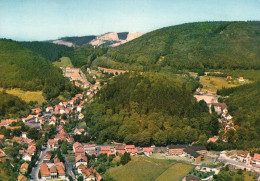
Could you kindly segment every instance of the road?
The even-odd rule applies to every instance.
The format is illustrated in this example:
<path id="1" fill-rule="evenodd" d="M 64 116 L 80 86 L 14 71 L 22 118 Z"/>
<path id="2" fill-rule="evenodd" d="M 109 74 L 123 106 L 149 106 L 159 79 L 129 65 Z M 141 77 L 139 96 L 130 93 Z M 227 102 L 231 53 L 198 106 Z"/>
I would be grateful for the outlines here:
<path id="1" fill-rule="evenodd" d="M 218 159 L 219 161 L 230 164 L 230 165 L 234 165 L 235 167 L 243 169 L 246 168 L 248 170 L 250 170 L 260 173 L 260 168 L 255 167 L 251 165 L 249 165 L 245 163 L 234 160 L 229 157 L 226 156 L 226 151 L 222 151 Z"/>
<path id="2" fill-rule="evenodd" d="M 76 181 L 76 178 L 72 170 L 73 169 L 73 165 L 69 163 L 69 162 L 66 156 L 64 156 L 65 160 L 66 173 L 72 177 L 74 181 L 75 179 Z"/>
<path id="3" fill-rule="evenodd" d="M 32 179 L 30 180 L 36 181 L 40 181 L 42 180 L 38 178 L 38 173 L 40 169 L 40 166 L 43 161 L 43 159 L 45 155 L 49 150 L 49 148 L 47 148 L 43 151 L 41 151 L 40 156 L 37 162 L 36 163 L 36 167 L 34 167 L 32 168 L 31 177 Z"/>

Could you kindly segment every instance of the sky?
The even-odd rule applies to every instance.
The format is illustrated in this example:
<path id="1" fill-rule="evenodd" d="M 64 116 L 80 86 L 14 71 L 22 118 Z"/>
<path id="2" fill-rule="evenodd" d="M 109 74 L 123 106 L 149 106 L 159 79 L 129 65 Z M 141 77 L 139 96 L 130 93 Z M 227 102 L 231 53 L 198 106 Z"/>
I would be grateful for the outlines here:
<path id="1" fill-rule="evenodd" d="M 235 21 L 260 20 L 260 0 L 0 0 L 0 38 L 6 38 L 23 41 L 46 40 L 51 40 L 60 38 L 66 36 L 75 36 L 98 35 L 108 32 L 139 32 L 144 33 L 168 26 L 191 22 L 206 21 Z"/>

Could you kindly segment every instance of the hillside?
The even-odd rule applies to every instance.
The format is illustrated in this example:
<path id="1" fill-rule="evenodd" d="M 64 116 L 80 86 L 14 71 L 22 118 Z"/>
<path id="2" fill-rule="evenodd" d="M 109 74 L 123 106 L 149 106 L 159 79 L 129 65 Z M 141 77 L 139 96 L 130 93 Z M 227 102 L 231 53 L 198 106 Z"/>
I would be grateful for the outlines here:
<path id="1" fill-rule="evenodd" d="M 168 27 L 153 31 L 142 36 L 128 43 L 109 50 L 106 56 L 122 64 L 128 64 L 138 66 L 142 66 L 143 70 L 152 69 L 165 68 L 170 67 L 174 69 L 205 70 L 203 69 L 260 69 L 260 22 L 203 22 L 199 23 L 191 23 Z"/>
<path id="2" fill-rule="evenodd" d="M 63 45 L 54 44 L 49 42 L 42 42 L 34 41 L 32 42 L 17 42 L 20 44 L 24 47 L 40 55 L 44 58 L 52 62 L 59 60 L 62 56 L 67 54 L 69 52 L 73 50 L 73 48 Z"/>
<path id="3" fill-rule="evenodd" d="M 260 107 L 260 82 L 254 82 L 256 83 L 249 84 L 234 88 L 224 89 L 218 92 L 224 96 L 229 96 L 225 100 L 229 108 L 231 115 L 233 115 L 235 124 L 239 126 L 237 129 L 236 134 L 231 137 L 231 141 L 238 147 L 243 149 L 253 147 L 259 147 L 260 143 L 260 111 L 259 113 Z"/>
<path id="4" fill-rule="evenodd" d="M 165 145 L 173 143 L 190 143 L 197 140 L 200 134 L 205 134 L 209 136 L 216 134 L 218 129 L 218 121 L 208 113 L 208 108 L 203 102 L 197 103 L 195 99 L 192 95 L 192 91 L 181 78 L 172 78 L 157 74 L 152 75 L 148 74 L 141 75 L 125 74 L 116 77 L 106 86 L 98 92 L 95 101 L 90 104 L 86 107 L 86 122 L 90 129 L 89 133 L 94 141 L 101 143 L 108 141 L 124 142 L 128 144 L 134 144 L 144 146 L 153 144 L 158 145 Z"/>
<path id="5" fill-rule="evenodd" d="M 56 97 L 62 93 L 67 90 L 72 94 L 77 91 L 75 87 L 69 82 L 69 80 L 64 78 L 60 69 L 55 67 L 48 61 L 43 58 L 39 55 L 25 48 L 18 43 L 11 40 L 0 39 L 0 87 L 5 88 L 20 88 L 23 90 L 28 90 L 32 91 L 41 90 L 43 91 L 43 96 L 47 99 L 51 99 Z"/>

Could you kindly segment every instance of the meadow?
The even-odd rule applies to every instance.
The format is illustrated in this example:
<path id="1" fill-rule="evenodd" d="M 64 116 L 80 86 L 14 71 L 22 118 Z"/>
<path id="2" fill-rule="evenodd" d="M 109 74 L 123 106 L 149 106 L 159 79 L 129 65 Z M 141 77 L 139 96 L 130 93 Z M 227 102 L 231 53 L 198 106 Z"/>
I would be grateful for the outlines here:
<path id="1" fill-rule="evenodd" d="M 171 160 L 156 159 L 145 157 L 132 157 L 132 160 L 127 164 L 123 166 L 122 165 L 108 170 L 108 174 L 112 177 L 117 181 L 125 180 L 130 181 L 147 181 L 145 180 L 150 181 L 154 180 L 159 181 L 175 180 L 179 180 L 181 179 L 189 173 L 193 168 L 193 166 L 189 164 L 183 163 L 179 163 L 175 161 Z"/>
<path id="2" fill-rule="evenodd" d="M 61 59 L 60 57 L 60 61 L 53 62 L 54 65 L 58 67 L 71 67 L 72 69 L 73 66 L 71 61 L 70 58 L 66 57 L 62 57 Z"/>
<path id="3" fill-rule="evenodd" d="M 42 91 L 24 91 L 18 88 L 10 89 L 6 89 L 0 88 L 0 91 L 5 90 L 6 92 L 7 93 L 18 97 L 28 103 L 31 101 L 37 101 L 40 106 L 43 102 L 47 102 L 46 101 L 43 96 L 42 93 Z"/>

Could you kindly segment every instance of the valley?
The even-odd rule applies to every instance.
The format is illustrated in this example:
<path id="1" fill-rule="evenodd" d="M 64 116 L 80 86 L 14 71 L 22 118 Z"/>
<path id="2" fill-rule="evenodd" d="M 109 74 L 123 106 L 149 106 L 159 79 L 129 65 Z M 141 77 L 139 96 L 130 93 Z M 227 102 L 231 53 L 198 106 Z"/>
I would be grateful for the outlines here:
<path id="1" fill-rule="evenodd" d="M 144 34 L 126 33 L 109 33 L 99 36 L 68 37 L 50 42 L 23 42 L 0 39 L 0 125 L 0 168 L 11 174 L 12 179 L 49 180 L 172 180 L 192 179 L 220 181 L 222 178 L 255 180 L 260 174 L 260 124 L 259 103 L 260 97 L 259 46 L 259 22 L 199 22 L 167 27 Z M 0 179 L 7 179 L 8 176 L 0 172 Z"/>

